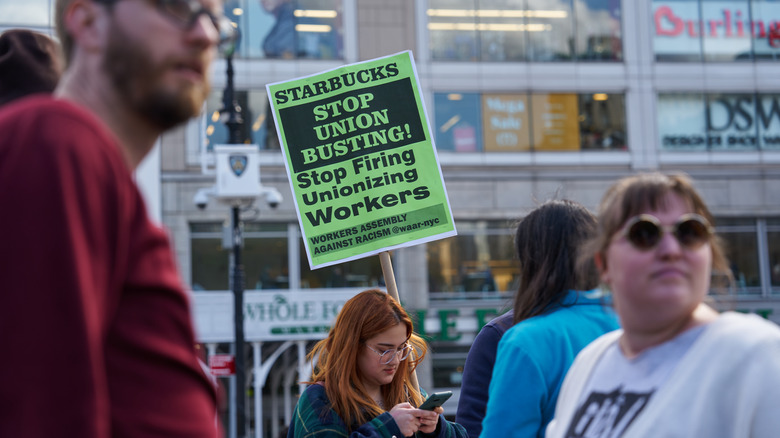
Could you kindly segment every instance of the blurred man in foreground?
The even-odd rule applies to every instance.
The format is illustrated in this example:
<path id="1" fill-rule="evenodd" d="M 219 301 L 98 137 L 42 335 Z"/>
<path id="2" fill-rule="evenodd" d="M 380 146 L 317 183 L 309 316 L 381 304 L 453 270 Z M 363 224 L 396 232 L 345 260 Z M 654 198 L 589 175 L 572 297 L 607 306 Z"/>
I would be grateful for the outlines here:
<path id="1" fill-rule="evenodd" d="M 30 97 L 0 108 L 0 227 L 4 232 L 0 254 L 0 343 L 9 354 L 0 364 L 0 374 L 6 378 L 0 389 L 0 437 L 217 437 L 215 390 L 197 360 L 188 298 L 181 284 L 166 234 L 148 220 L 143 202 L 131 174 L 162 132 L 198 114 L 209 91 L 209 68 L 221 40 L 228 37 L 220 0 L 56 0 L 56 22 L 67 66 L 53 97 Z"/>

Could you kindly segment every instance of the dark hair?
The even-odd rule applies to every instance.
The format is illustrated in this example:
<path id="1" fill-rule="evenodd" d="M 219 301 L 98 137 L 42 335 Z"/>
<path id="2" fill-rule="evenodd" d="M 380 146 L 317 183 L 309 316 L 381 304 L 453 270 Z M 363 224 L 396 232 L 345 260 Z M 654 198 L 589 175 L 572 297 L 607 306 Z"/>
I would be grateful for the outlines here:
<path id="1" fill-rule="evenodd" d="M 564 199 L 547 201 L 530 213 L 519 222 L 515 235 L 516 254 L 519 261 L 521 280 L 514 301 L 514 323 L 545 313 L 551 306 L 560 304 L 569 290 L 590 290 L 598 285 L 598 276 L 594 266 L 581 270 L 576 269 L 581 245 L 595 234 L 596 226 L 596 218 L 584 206 L 576 202 Z"/>
<path id="2" fill-rule="evenodd" d="M 25 29 L 11 29 L 0 34 L 0 106 L 25 96 L 36 93 L 50 93 L 54 91 L 63 69 L 62 57 L 58 43 L 46 35 Z"/>
<path id="3" fill-rule="evenodd" d="M 644 173 L 620 179 L 607 190 L 600 204 L 598 216 L 598 231 L 595 237 L 585 245 L 584 256 L 592 260 L 596 254 L 603 260 L 607 249 L 614 235 L 621 230 L 628 219 L 644 212 L 662 207 L 669 194 L 676 194 L 688 204 L 693 212 L 706 218 L 714 228 L 715 223 L 711 213 L 703 200 L 694 187 L 689 177 L 681 174 L 664 174 L 657 172 L 653 173 Z M 723 245 L 716 234 L 710 241 L 713 269 L 730 280 L 731 274 Z"/>

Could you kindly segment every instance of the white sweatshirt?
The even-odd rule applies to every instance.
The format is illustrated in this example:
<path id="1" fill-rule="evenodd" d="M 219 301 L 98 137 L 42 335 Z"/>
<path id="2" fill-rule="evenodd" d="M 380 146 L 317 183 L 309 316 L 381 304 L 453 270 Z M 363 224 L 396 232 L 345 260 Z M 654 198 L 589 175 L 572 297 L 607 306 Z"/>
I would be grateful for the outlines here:
<path id="1" fill-rule="evenodd" d="M 712 322 L 693 344 L 666 381 L 658 389 L 641 412 L 625 431 L 621 438 L 780 438 L 780 326 L 757 316 L 726 312 Z M 555 419 L 547 427 L 546 438 L 572 438 L 565 435 L 592 370 L 608 346 L 617 341 L 623 331 L 618 330 L 602 336 L 579 353 L 565 379 L 557 402 Z"/>

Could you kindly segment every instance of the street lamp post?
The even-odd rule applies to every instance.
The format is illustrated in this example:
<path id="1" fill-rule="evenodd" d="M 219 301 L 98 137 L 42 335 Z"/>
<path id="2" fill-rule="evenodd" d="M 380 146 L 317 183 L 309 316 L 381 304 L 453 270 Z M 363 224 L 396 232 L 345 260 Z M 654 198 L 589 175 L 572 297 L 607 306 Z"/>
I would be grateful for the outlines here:
<path id="1" fill-rule="evenodd" d="M 232 289 L 234 300 L 234 332 L 236 391 L 235 398 L 236 420 L 236 432 L 237 438 L 245 438 L 246 434 L 245 426 L 246 422 L 245 401 L 246 395 L 243 308 L 243 298 L 245 278 L 241 252 L 242 244 L 242 235 L 240 225 L 240 206 L 234 203 L 231 207 L 232 244 L 233 256 Z M 235 98 L 233 59 L 235 43 L 226 54 L 227 70 L 227 81 L 223 96 L 223 110 L 228 115 L 225 123 L 229 132 L 229 143 L 234 145 L 243 143 L 241 139 L 241 129 L 243 122 L 240 112 L 241 110 Z M 261 422 L 258 418 L 256 427 L 261 427 Z"/>

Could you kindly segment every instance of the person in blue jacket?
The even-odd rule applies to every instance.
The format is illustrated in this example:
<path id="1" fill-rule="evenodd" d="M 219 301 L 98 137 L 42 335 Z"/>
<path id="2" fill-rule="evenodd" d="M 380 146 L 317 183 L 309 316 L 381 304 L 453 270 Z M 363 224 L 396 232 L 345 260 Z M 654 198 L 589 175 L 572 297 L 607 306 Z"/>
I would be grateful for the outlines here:
<path id="1" fill-rule="evenodd" d="M 604 306 L 604 298 L 593 288 L 599 283 L 595 267 L 583 270 L 577 269 L 579 247 L 596 233 L 596 219 L 583 205 L 569 200 L 551 200 L 539 206 L 519 222 L 515 235 L 516 255 L 519 261 L 521 282 L 515 297 L 512 311 L 493 320 L 481 330 L 471 348 L 465 365 L 456 421 L 467 429 L 470 437 L 527 437 L 544 436 L 545 425 L 552 419 L 558 391 L 566 371 L 579 350 L 601 334 L 618 328 L 617 318 L 612 310 Z"/>

